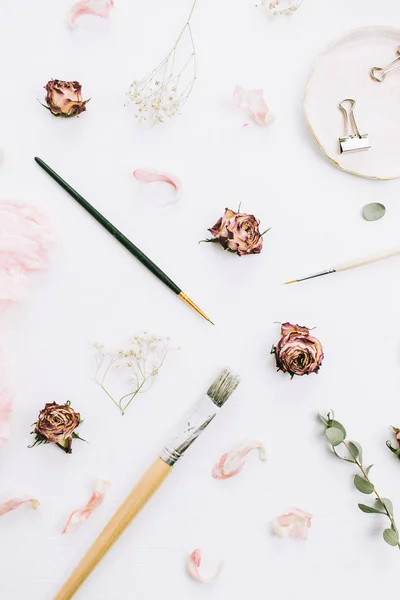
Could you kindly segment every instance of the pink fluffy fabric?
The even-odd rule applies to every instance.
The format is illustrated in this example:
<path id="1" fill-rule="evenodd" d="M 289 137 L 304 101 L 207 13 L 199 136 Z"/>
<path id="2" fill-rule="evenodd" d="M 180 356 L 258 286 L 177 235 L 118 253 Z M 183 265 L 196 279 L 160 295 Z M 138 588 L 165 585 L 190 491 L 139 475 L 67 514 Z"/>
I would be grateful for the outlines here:
<path id="1" fill-rule="evenodd" d="M 0 445 L 6 442 L 9 436 L 10 426 L 10 419 L 12 408 L 12 403 L 13 391 L 11 387 L 10 376 L 10 367 L 7 355 L 0 349 Z"/>
<path id="2" fill-rule="evenodd" d="M 44 216 L 34 207 L 10 201 L 1 201 L 0 206 L 0 313 L 11 304 L 25 298 L 27 294 L 28 273 L 32 271 L 40 271 L 46 269 L 48 264 L 48 253 L 49 245 L 52 239 L 50 228 Z"/>

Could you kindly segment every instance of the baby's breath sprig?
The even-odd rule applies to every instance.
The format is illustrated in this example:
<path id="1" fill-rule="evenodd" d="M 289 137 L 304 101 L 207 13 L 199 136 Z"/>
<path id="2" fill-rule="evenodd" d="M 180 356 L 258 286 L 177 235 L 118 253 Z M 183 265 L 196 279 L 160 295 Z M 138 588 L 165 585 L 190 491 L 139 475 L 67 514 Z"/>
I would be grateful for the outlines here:
<path id="1" fill-rule="evenodd" d="M 145 331 L 143 335 L 135 335 L 129 343 L 129 347 L 107 352 L 103 344 L 95 343 L 97 367 L 94 380 L 102 389 L 123 414 L 137 395 L 142 394 L 149 390 L 164 363 L 166 357 L 171 348 L 169 346 L 169 339 L 147 334 Z M 118 397 L 109 390 L 108 381 L 117 372 L 125 373 L 129 373 L 128 381 L 123 384 L 129 383 L 129 391 Z"/>
<path id="2" fill-rule="evenodd" d="M 333 453 L 342 460 L 355 464 L 360 469 L 362 476 L 356 474 L 354 477 L 354 485 L 358 491 L 367 495 L 374 494 L 376 499 L 374 506 L 362 504 L 358 504 L 361 511 L 365 513 L 374 513 L 386 516 L 390 522 L 390 527 L 383 531 L 383 537 L 386 543 L 392 546 L 396 546 L 400 549 L 399 533 L 395 522 L 392 502 L 389 499 L 381 497 L 375 488 L 369 477 L 369 473 L 373 465 L 366 467 L 363 466 L 363 451 L 361 446 L 358 442 L 346 440 L 347 434 L 343 425 L 334 419 L 334 414 L 331 410 L 325 419 L 320 413 L 319 417 L 325 427 L 325 434 L 332 448 Z M 345 455 L 339 454 L 337 449 L 341 446 L 346 450 Z"/>
<path id="3" fill-rule="evenodd" d="M 261 0 L 261 4 L 257 6 L 266 7 L 271 13 L 274 16 L 285 14 L 290 16 L 299 8 L 303 1 L 304 0 L 289 0 L 289 5 L 286 7 L 282 7 L 281 0 Z"/>
<path id="4" fill-rule="evenodd" d="M 172 117 L 180 113 L 180 110 L 185 103 L 193 88 L 196 78 L 196 56 L 194 42 L 191 29 L 190 22 L 197 0 L 194 0 L 191 10 L 184 26 L 170 51 L 166 56 L 150 73 L 140 80 L 133 81 L 127 92 L 127 104 L 133 103 L 135 107 L 135 118 L 141 123 L 150 126 L 164 122 L 166 117 Z M 182 61 L 178 52 L 178 46 L 185 38 L 190 47 L 190 53 Z"/>

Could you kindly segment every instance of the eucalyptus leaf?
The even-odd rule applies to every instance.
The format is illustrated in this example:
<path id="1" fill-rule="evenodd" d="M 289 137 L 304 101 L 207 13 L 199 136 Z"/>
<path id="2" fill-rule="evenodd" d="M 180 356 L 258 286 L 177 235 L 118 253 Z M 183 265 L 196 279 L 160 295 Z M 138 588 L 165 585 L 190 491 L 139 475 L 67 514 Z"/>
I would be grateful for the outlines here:
<path id="1" fill-rule="evenodd" d="M 356 474 L 354 478 L 354 484 L 355 486 L 361 493 L 366 494 L 371 494 L 374 490 L 374 485 L 370 482 Z"/>
<path id="2" fill-rule="evenodd" d="M 369 475 L 369 473 L 371 469 L 374 465 L 372 464 L 370 465 L 366 468 L 365 469 L 366 474 Z"/>
<path id="3" fill-rule="evenodd" d="M 364 206 L 362 212 L 364 219 L 368 221 L 375 221 L 380 219 L 384 216 L 386 212 L 386 208 L 383 204 L 374 202 Z"/>
<path id="4" fill-rule="evenodd" d="M 382 511 L 370 506 L 362 504 L 359 503 L 358 506 L 362 512 L 367 513 L 374 513 L 386 515 L 386 512 Z"/>
<path id="5" fill-rule="evenodd" d="M 318 417 L 323 424 L 327 427 L 328 426 L 328 422 L 326 418 L 324 417 L 318 412 Z"/>
<path id="6" fill-rule="evenodd" d="M 390 545 L 393 546 L 397 546 L 399 539 L 398 532 L 391 528 L 389 529 L 385 529 L 383 533 L 383 537 L 386 542 Z"/>
<path id="7" fill-rule="evenodd" d="M 345 429 L 343 425 L 339 422 L 335 420 L 330 420 L 330 422 L 329 423 L 331 428 L 339 429 L 343 434 L 345 439 L 347 434 Z"/>
<path id="8" fill-rule="evenodd" d="M 342 456 L 336 451 L 335 447 L 332 447 L 332 449 L 335 455 L 342 460 L 355 464 L 355 460 L 350 457 L 350 458 L 343 456 Z"/>
<path id="9" fill-rule="evenodd" d="M 332 446 L 336 446 L 342 443 L 345 438 L 345 436 L 341 430 L 336 428 L 328 428 L 325 433 L 329 441 L 332 445 Z"/>
<path id="10" fill-rule="evenodd" d="M 357 459 L 362 464 L 363 449 L 359 443 L 354 441 L 350 441 L 348 444 L 351 453 L 354 458 Z"/>
<path id="11" fill-rule="evenodd" d="M 376 502 L 377 506 L 384 509 L 385 508 L 386 508 L 390 515 L 393 517 L 394 511 L 392 502 L 388 499 L 386 498 L 382 498 L 381 501 L 377 500 Z"/>

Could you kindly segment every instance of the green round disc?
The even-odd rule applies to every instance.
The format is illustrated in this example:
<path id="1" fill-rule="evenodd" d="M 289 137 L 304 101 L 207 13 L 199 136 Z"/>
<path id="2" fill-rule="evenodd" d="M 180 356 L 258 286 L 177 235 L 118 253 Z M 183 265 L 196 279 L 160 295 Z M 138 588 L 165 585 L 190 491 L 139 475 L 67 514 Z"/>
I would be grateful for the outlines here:
<path id="1" fill-rule="evenodd" d="M 375 221 L 381 219 L 385 215 L 386 209 L 384 205 L 380 203 L 371 203 L 364 206 L 362 212 L 364 219 L 368 221 Z"/>

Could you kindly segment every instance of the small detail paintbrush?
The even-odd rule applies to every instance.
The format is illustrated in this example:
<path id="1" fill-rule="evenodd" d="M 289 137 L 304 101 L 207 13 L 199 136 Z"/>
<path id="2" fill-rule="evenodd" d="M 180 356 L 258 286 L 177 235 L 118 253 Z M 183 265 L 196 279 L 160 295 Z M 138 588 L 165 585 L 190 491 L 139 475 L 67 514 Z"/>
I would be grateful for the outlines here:
<path id="1" fill-rule="evenodd" d="M 156 459 L 143 476 L 100 534 L 56 596 L 53 600 L 70 600 L 75 593 L 114 543 L 161 485 L 176 463 L 206 428 L 232 394 L 240 382 L 240 378 L 225 369 L 213 383 L 205 394 L 181 420 L 175 432 Z"/>
<path id="2" fill-rule="evenodd" d="M 368 264 L 389 258 L 400 254 L 400 249 L 390 251 L 377 255 L 363 259 L 337 266 L 337 267 L 328 269 L 324 271 L 320 272 L 301 278 L 285 282 L 285 286 L 286 285 L 330 274 L 342 271 L 351 269 Z"/>
<path id="3" fill-rule="evenodd" d="M 114 237 L 151 272 L 176 294 L 188 305 L 206 320 L 215 325 L 209 318 L 181 289 L 152 261 L 136 246 L 73 188 L 43 161 L 36 156 L 34 159 L 39 166 L 46 172 L 66 191 Z"/>

